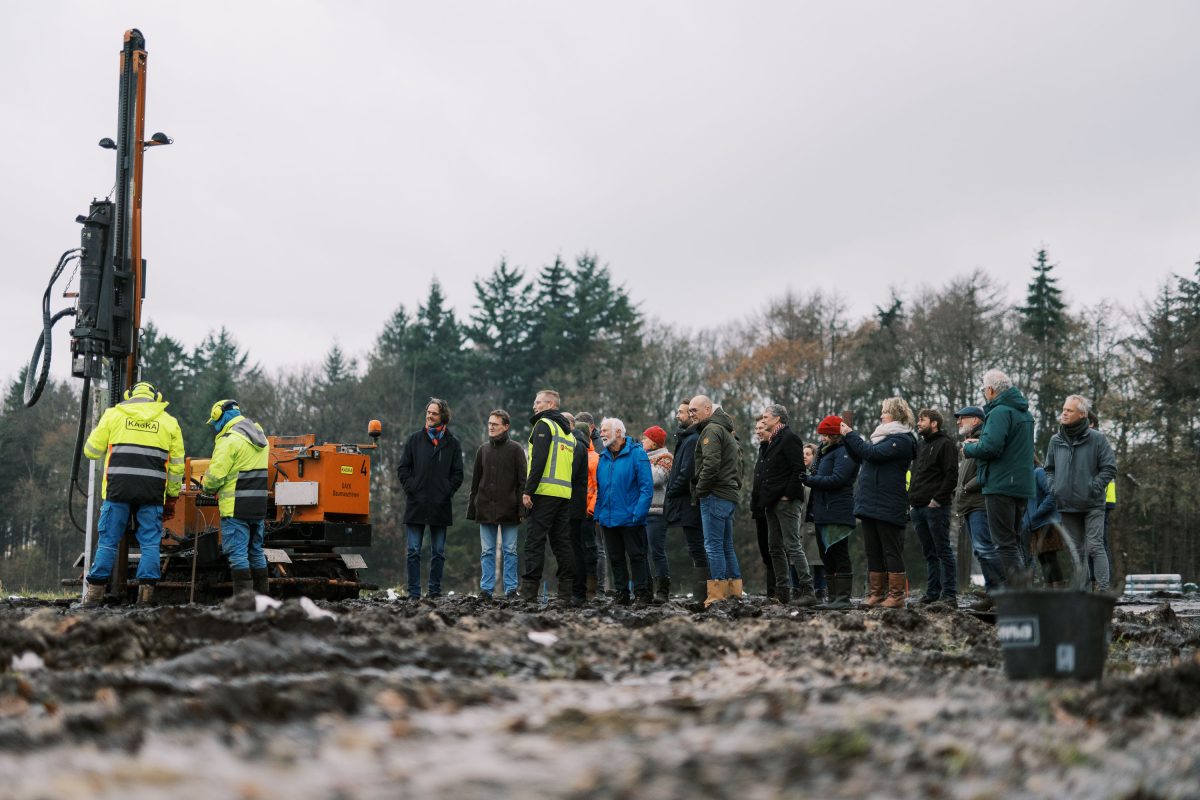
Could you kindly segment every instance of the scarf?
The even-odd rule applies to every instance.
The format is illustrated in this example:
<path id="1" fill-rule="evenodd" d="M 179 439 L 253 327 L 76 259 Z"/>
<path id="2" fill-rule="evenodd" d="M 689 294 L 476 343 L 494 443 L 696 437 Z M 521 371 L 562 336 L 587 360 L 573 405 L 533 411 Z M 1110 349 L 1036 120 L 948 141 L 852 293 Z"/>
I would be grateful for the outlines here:
<path id="1" fill-rule="evenodd" d="M 1069 425 L 1060 425 L 1060 429 L 1064 438 L 1072 442 L 1080 440 L 1085 435 L 1089 428 L 1088 421 L 1085 417 Z"/>
<path id="2" fill-rule="evenodd" d="M 444 424 L 431 428 L 427 426 L 426 431 L 434 447 L 436 448 L 445 434 L 446 427 Z"/>
<path id="3" fill-rule="evenodd" d="M 898 434 L 911 434 L 912 430 L 911 426 L 905 424 L 897 421 L 891 421 L 893 422 L 883 423 L 878 426 L 870 436 L 872 443 L 878 443 L 888 436 Z"/>

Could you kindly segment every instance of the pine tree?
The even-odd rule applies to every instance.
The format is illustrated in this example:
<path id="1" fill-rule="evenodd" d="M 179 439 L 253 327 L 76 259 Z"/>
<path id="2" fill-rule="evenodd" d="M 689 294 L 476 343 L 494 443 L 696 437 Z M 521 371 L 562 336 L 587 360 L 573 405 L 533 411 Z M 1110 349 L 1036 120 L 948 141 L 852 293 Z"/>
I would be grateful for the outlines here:
<path id="1" fill-rule="evenodd" d="M 513 409 L 535 390 L 532 385 L 535 368 L 531 361 L 530 304 L 523 287 L 524 275 L 520 268 L 510 268 L 504 259 L 486 279 L 474 281 L 476 300 L 466 332 L 473 344 L 478 364 L 477 385 L 492 405 Z"/>
<path id="2" fill-rule="evenodd" d="M 1028 390 L 1036 410 L 1035 446 L 1038 452 L 1044 452 L 1050 438 L 1057 426 L 1058 409 L 1068 393 L 1068 363 L 1065 345 L 1069 336 L 1070 322 L 1065 312 L 1066 306 L 1056 279 L 1051 274 L 1056 265 L 1049 263 L 1046 249 L 1039 249 L 1033 266 L 1034 276 L 1028 287 L 1025 304 L 1019 307 L 1020 329 L 1032 342 L 1035 355 L 1035 363 Z"/>

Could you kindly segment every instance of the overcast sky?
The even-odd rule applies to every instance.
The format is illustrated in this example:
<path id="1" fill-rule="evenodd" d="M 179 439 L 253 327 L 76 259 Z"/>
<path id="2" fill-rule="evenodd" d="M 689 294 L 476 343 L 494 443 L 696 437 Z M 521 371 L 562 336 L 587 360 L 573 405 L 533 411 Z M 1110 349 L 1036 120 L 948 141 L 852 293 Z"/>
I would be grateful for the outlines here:
<path id="1" fill-rule="evenodd" d="M 503 258 L 529 269 L 591 249 L 651 316 L 694 327 L 743 318 L 784 287 L 840 289 L 862 314 L 886 299 L 887 287 L 933 282 L 980 268 L 1022 293 L 1036 248 L 1046 245 L 1072 302 L 1133 301 L 1200 259 L 1200 47 L 1200 2 L 689 2 L 263 3 L 13 2 L 0 5 L 1 249 L 8 307 L 0 319 L 0 377 L 16 377 L 40 328 L 40 299 L 57 256 L 80 241 L 75 217 L 113 186 L 113 156 L 95 143 L 115 134 L 118 56 L 125 28 L 141 28 L 149 51 L 147 133 L 166 131 L 176 144 L 146 154 L 143 251 L 150 264 L 145 316 L 190 347 L 223 323 L 267 370 L 316 361 L 336 338 L 352 354 L 365 352 L 396 305 L 415 307 L 436 275 L 463 316 L 473 301 L 471 282 Z M 66 375 L 67 320 L 56 335 L 55 374 Z"/>

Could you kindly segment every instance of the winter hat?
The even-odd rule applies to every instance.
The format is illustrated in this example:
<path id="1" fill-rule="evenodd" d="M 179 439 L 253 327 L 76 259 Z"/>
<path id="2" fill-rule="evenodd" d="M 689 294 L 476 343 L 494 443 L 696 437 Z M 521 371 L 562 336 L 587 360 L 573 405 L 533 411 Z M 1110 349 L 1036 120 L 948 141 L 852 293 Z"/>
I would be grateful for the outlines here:
<path id="1" fill-rule="evenodd" d="M 658 448 L 664 448 L 667 436 L 666 431 L 661 427 L 656 425 L 648 428 L 643 432 L 643 437 L 648 438 L 655 443 Z"/>
<path id="2" fill-rule="evenodd" d="M 819 424 L 817 428 L 817 433 L 824 435 L 840 435 L 843 421 L 839 416 L 831 415 L 824 418 Z"/>

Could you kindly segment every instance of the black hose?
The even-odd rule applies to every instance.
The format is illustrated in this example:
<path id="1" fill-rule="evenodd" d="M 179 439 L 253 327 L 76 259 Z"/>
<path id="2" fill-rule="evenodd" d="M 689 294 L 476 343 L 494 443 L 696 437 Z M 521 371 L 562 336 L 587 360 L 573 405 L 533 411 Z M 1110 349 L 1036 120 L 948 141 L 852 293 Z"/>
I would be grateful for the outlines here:
<path id="1" fill-rule="evenodd" d="M 53 271 L 42 300 L 43 328 L 36 343 L 26 376 L 24 392 L 24 405 L 31 408 L 40 397 L 47 381 L 51 362 L 51 333 L 53 325 L 62 318 L 76 313 L 74 308 L 65 309 L 51 316 L 50 309 L 50 298 L 53 286 L 68 263 L 82 251 L 78 247 L 63 253 Z"/>
<path id="2" fill-rule="evenodd" d="M 71 475 L 70 480 L 72 485 L 83 494 L 87 493 L 79 486 L 78 481 L 83 447 L 87 429 L 89 413 L 90 376 L 85 376 L 83 380 L 83 387 L 81 395 L 79 417 L 76 440 L 73 455 Z"/>

